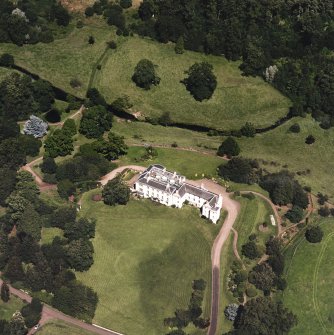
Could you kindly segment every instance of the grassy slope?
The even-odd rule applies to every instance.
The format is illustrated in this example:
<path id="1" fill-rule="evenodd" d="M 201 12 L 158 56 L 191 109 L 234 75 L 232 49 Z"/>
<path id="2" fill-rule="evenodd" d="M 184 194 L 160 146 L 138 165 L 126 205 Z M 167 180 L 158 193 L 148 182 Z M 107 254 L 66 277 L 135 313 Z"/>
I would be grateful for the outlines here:
<path id="1" fill-rule="evenodd" d="M 295 172 L 310 169 L 311 173 L 305 176 L 296 176 L 305 184 L 311 186 L 314 192 L 323 192 L 329 195 L 333 198 L 334 194 L 332 183 L 334 175 L 334 152 L 332 148 L 334 144 L 334 129 L 326 130 L 321 129 L 316 122 L 310 117 L 291 120 L 284 125 L 270 132 L 256 136 L 254 139 L 242 138 L 238 140 L 241 146 L 243 156 L 254 158 L 259 158 L 280 163 L 280 167 L 274 168 L 277 170 L 281 169 L 286 163 L 290 171 Z M 294 134 L 288 131 L 289 127 L 296 122 L 300 123 L 302 133 Z M 305 139 L 309 134 L 313 134 L 317 141 L 312 145 L 305 144 Z M 265 168 L 270 169 L 267 165 Z"/>
<path id="2" fill-rule="evenodd" d="M 92 192 L 84 194 L 82 215 L 90 215 L 92 212 L 97 219 L 97 228 L 96 237 L 93 241 L 95 249 L 95 263 L 87 273 L 78 274 L 78 278 L 86 284 L 91 286 L 98 292 L 100 300 L 94 321 L 102 325 L 131 335 L 164 333 L 163 321 L 165 317 L 172 316 L 176 308 L 186 308 L 191 292 L 191 283 L 193 279 L 203 278 L 208 282 L 207 294 L 204 307 L 205 315 L 209 315 L 210 307 L 211 266 L 210 257 L 210 252 L 213 239 L 220 227 L 209 224 L 200 218 L 197 210 L 189 206 L 181 210 L 166 207 L 147 200 L 133 200 L 126 206 L 109 207 L 100 202 L 96 203 L 90 200 Z M 194 330 L 190 329 L 186 333 L 197 334 Z"/>
<path id="3" fill-rule="evenodd" d="M 258 126 L 262 126 L 271 124 L 280 117 L 286 114 L 289 101 L 259 78 L 250 78 L 242 77 L 237 62 L 229 62 L 222 57 L 210 56 L 188 51 L 181 55 L 175 55 L 173 44 L 165 45 L 149 40 L 136 37 L 131 38 L 123 39 L 115 53 L 111 54 L 96 77 L 96 85 L 110 102 L 122 94 L 129 95 L 134 104 L 133 110 L 139 111 L 146 116 L 158 116 L 165 112 L 169 112 L 173 121 L 206 126 L 222 129 L 240 128 L 245 122 L 250 121 Z M 214 70 L 218 80 L 218 86 L 212 98 L 205 102 L 196 102 L 180 82 L 185 77 L 184 73 L 194 62 L 208 61 L 214 66 Z M 161 84 L 147 92 L 139 88 L 130 80 L 137 62 L 143 58 L 147 58 L 157 65 L 157 73 L 161 78 Z"/>
<path id="4" fill-rule="evenodd" d="M 53 335 L 57 334 L 68 335 L 91 335 L 96 334 L 83 330 L 80 328 L 70 325 L 67 324 L 60 321 L 54 322 L 56 321 L 51 321 L 42 326 L 38 332 L 39 335 Z"/>
<path id="5" fill-rule="evenodd" d="M 283 300 L 285 305 L 297 315 L 299 321 L 297 326 L 289 333 L 292 335 L 300 335 L 317 334 L 322 335 L 334 333 L 334 324 L 328 320 L 329 316 L 333 321 L 333 312 L 334 298 L 332 294 L 332 289 L 334 282 L 334 270 L 332 265 L 334 260 L 334 225 L 333 227 L 334 219 L 321 219 L 322 227 L 325 233 L 323 241 L 318 244 L 312 244 L 307 242 L 302 235 L 296 242 L 296 243 L 287 250 L 287 276 L 288 286 L 284 293 Z"/>
<path id="6" fill-rule="evenodd" d="M 4 303 L 1 299 L 0 302 L 0 319 L 3 319 L 10 320 L 14 312 L 21 309 L 22 308 L 24 304 L 23 303 L 20 299 L 13 296 L 12 295 L 9 301 L 10 302 Z"/>
<path id="7" fill-rule="evenodd" d="M 41 76 L 42 78 L 47 80 L 71 93 L 84 97 L 87 89 L 90 76 L 95 63 L 106 47 L 106 42 L 112 39 L 114 35 L 114 31 L 101 21 L 95 21 L 90 25 L 80 29 L 74 28 L 72 32 L 66 37 L 49 44 L 39 43 L 35 45 L 27 45 L 20 47 L 10 44 L 0 44 L 0 54 L 4 52 L 8 52 L 14 55 L 15 63 Z M 70 85 L 70 80 L 74 78 L 79 79 L 83 84 L 81 88 L 73 89 Z M 95 40 L 95 45 L 89 45 L 87 41 L 90 35 L 94 36 Z"/>
<path id="8" fill-rule="evenodd" d="M 220 157 L 204 155 L 199 153 L 186 151 L 181 151 L 171 148 L 157 148 L 158 155 L 155 159 L 147 161 L 135 161 L 145 153 L 145 148 L 141 147 L 130 147 L 127 155 L 121 158 L 120 163 L 122 165 L 136 164 L 139 165 L 148 166 L 154 163 L 159 163 L 167 167 L 167 169 L 174 170 L 184 175 L 189 178 L 197 179 L 202 178 L 202 174 L 207 177 L 216 175 L 216 169 L 218 165 L 225 162 Z"/>

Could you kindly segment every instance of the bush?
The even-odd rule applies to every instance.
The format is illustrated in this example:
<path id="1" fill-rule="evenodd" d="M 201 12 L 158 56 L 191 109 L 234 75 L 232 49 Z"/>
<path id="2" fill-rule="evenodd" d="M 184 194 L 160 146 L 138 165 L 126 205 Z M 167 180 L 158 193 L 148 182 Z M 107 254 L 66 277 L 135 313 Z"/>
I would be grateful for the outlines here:
<path id="1" fill-rule="evenodd" d="M 61 114 L 59 110 L 55 108 L 53 108 L 45 115 L 45 119 L 49 122 L 52 123 L 56 123 L 61 121 Z"/>
<path id="2" fill-rule="evenodd" d="M 256 130 L 253 124 L 248 122 L 240 129 L 240 131 L 242 136 L 249 137 L 254 137 L 256 133 Z"/>
<path id="3" fill-rule="evenodd" d="M 300 125 L 297 123 L 296 123 L 292 125 L 291 126 L 289 129 L 290 132 L 295 133 L 299 133 L 301 129 L 300 130 Z"/>
<path id="4" fill-rule="evenodd" d="M 90 17 L 94 15 L 94 11 L 93 7 L 87 7 L 85 10 L 85 15 L 88 17 Z"/>
<path id="5" fill-rule="evenodd" d="M 14 64 L 14 58 L 11 54 L 5 53 L 0 56 L 0 66 L 7 67 L 12 67 Z"/>
<path id="6" fill-rule="evenodd" d="M 291 221 L 293 223 L 297 223 L 301 221 L 303 217 L 303 209 L 301 207 L 297 206 L 293 206 L 291 210 L 288 211 L 285 215 L 285 217 Z"/>
<path id="7" fill-rule="evenodd" d="M 242 245 L 241 251 L 244 256 L 250 259 L 255 259 L 261 256 L 258 248 L 255 242 L 254 241 L 250 241 Z"/>
<path id="8" fill-rule="evenodd" d="M 66 179 L 58 182 L 57 187 L 58 193 L 60 197 L 66 199 L 70 196 L 74 194 L 76 191 L 76 187 L 74 184 L 74 183 L 67 179 Z"/>
<path id="9" fill-rule="evenodd" d="M 309 135 L 305 140 L 305 143 L 309 145 L 314 143 L 315 141 L 315 137 L 313 135 Z"/>
<path id="10" fill-rule="evenodd" d="M 323 233 L 322 229 L 318 226 L 314 226 L 306 230 L 305 235 L 306 238 L 308 242 L 313 243 L 317 243 L 321 242 L 323 237 Z"/>
<path id="11" fill-rule="evenodd" d="M 95 43 L 95 38 L 93 36 L 89 36 L 88 41 L 88 43 L 92 45 L 93 44 Z"/>
<path id="12" fill-rule="evenodd" d="M 228 137 L 225 141 L 224 140 L 218 149 L 217 154 L 217 155 L 222 156 L 226 155 L 226 156 L 230 157 L 234 156 L 238 156 L 240 152 L 240 148 L 237 142 L 234 138 L 230 137 Z"/>
<path id="13" fill-rule="evenodd" d="M 132 7 L 132 0 L 120 0 L 120 6 L 125 9 Z"/>
<path id="14" fill-rule="evenodd" d="M 257 291 L 254 287 L 250 287 L 246 289 L 246 294 L 249 298 L 253 298 L 253 297 L 257 296 Z"/>
<path id="15" fill-rule="evenodd" d="M 80 88 L 82 85 L 81 81 L 78 79 L 74 78 L 70 80 L 70 86 L 73 88 Z"/>
<path id="16" fill-rule="evenodd" d="M 249 193 L 242 194 L 242 197 L 247 198 L 249 200 L 254 200 L 255 199 L 255 195 L 253 193 L 249 192 Z"/>
<path id="17" fill-rule="evenodd" d="M 78 20 L 76 26 L 78 29 L 84 28 L 83 27 L 84 25 L 82 21 L 80 20 Z"/>
<path id="18" fill-rule="evenodd" d="M 109 48 L 112 49 L 117 49 L 117 43 L 114 41 L 110 41 L 108 42 L 107 43 Z"/>
<path id="19" fill-rule="evenodd" d="M 318 214 L 323 217 L 328 217 L 331 213 L 331 211 L 328 206 L 324 206 L 320 208 L 319 207 Z"/>

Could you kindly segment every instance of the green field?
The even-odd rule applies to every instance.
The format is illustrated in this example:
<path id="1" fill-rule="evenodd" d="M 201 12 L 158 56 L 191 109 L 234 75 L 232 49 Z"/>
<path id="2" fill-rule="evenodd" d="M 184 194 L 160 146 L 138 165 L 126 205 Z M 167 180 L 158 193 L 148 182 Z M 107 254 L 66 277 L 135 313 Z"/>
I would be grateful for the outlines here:
<path id="1" fill-rule="evenodd" d="M 85 194 L 83 198 L 81 215 L 92 215 L 97 218 L 97 227 L 96 236 L 93 241 L 95 250 L 94 264 L 88 272 L 77 274 L 79 280 L 92 287 L 96 290 L 99 296 L 99 302 L 93 322 L 130 335 L 149 334 L 161 334 L 169 331 L 163 325 L 163 318 L 172 316 L 176 308 L 186 308 L 191 294 L 191 283 L 193 279 L 204 278 L 207 282 L 206 298 L 203 307 L 205 315 L 209 317 L 210 309 L 211 264 L 210 255 L 212 242 L 221 225 L 213 225 L 200 218 L 198 210 L 188 205 L 182 209 L 174 209 L 146 200 L 132 200 L 125 206 L 109 207 L 100 202 L 90 201 L 94 191 Z M 188 327 L 187 334 L 203 334 Z"/>
<path id="2" fill-rule="evenodd" d="M 16 296 L 11 295 L 9 302 L 5 303 L 1 300 L 0 301 L 0 319 L 10 320 L 15 311 L 20 311 L 24 304 L 21 299 L 14 297 Z"/>
<path id="3" fill-rule="evenodd" d="M 133 103 L 133 111 L 141 113 L 142 117 L 146 116 L 155 117 L 159 116 L 164 112 L 169 112 L 174 122 L 202 125 L 219 129 L 238 129 L 246 122 L 252 122 L 257 126 L 263 126 L 272 124 L 279 118 L 286 114 L 289 101 L 278 92 L 259 78 L 249 78 L 241 76 L 238 62 L 228 62 L 224 57 L 210 56 L 188 51 L 181 55 L 176 55 L 172 44 L 164 45 L 150 40 L 137 37 L 119 39 L 119 46 L 116 53 L 110 54 L 103 65 L 102 70 L 97 73 L 95 85 L 110 102 L 122 94 L 128 95 Z M 217 76 L 218 85 L 213 97 L 208 101 L 197 103 L 180 82 L 185 77 L 184 73 L 194 62 L 209 61 L 214 67 L 214 71 Z M 134 68 L 141 58 L 149 58 L 156 66 L 157 73 L 161 78 L 161 84 L 148 91 L 138 88 L 131 80 Z"/>
<path id="4" fill-rule="evenodd" d="M 200 179 L 204 177 L 209 177 L 217 175 L 217 167 L 226 161 L 217 156 L 205 155 L 200 153 L 188 151 L 181 151 L 174 148 L 157 148 L 158 156 L 152 160 L 142 161 L 137 160 L 146 152 L 144 147 L 130 147 L 126 156 L 121 157 L 120 161 L 120 165 L 127 165 L 132 164 L 146 166 L 156 163 L 163 164 L 168 170 L 174 170 L 190 179 Z"/>
<path id="5" fill-rule="evenodd" d="M 7 52 L 14 56 L 16 64 L 21 66 L 60 87 L 70 93 L 75 94 L 80 97 L 84 97 L 86 92 L 92 71 L 97 61 L 106 48 L 106 42 L 112 40 L 115 35 L 114 30 L 106 25 L 102 20 L 94 20 L 91 24 L 80 29 L 74 28 L 66 37 L 56 40 L 52 43 L 48 44 L 39 43 L 35 45 L 25 45 L 21 47 L 11 44 L 0 44 L 0 53 Z M 83 84 L 79 89 L 73 89 L 70 85 L 70 79 L 78 79 Z M 88 44 L 88 36 L 93 35 L 96 42 L 92 45 Z"/>
<path id="6" fill-rule="evenodd" d="M 284 304 L 294 312 L 298 318 L 298 325 L 288 334 L 295 335 L 302 335 L 317 334 L 321 335 L 334 334 L 334 298 L 332 293 L 332 289 L 334 282 L 334 271 L 333 267 L 334 257 L 334 219 L 321 219 L 321 226 L 325 233 L 323 241 L 318 244 L 312 244 L 307 242 L 302 235 L 286 252 L 287 274 L 288 287 L 284 292 L 283 298 Z"/>
<path id="7" fill-rule="evenodd" d="M 39 335 L 61 335 L 93 335 L 97 333 L 95 333 L 89 332 L 82 329 L 65 323 L 60 321 L 51 321 L 42 326 L 37 333 Z"/>
<path id="8" fill-rule="evenodd" d="M 274 161 L 280 164 L 276 167 L 272 167 L 270 164 L 263 167 L 269 170 L 281 170 L 285 164 L 291 172 L 305 171 L 310 168 L 310 174 L 303 176 L 295 175 L 303 184 L 311 186 L 313 193 L 322 192 L 334 199 L 334 193 L 332 185 L 334 176 L 334 152 L 332 148 L 334 144 L 334 128 L 327 130 L 321 129 L 318 124 L 309 116 L 306 118 L 294 118 L 282 126 L 264 134 L 258 135 L 251 139 L 247 138 L 242 138 L 238 139 L 242 151 L 241 155 L 252 158 L 259 158 L 267 160 L 269 162 Z M 291 133 L 288 129 L 295 122 L 299 123 L 302 131 L 298 134 Z M 316 138 L 316 142 L 311 145 L 305 144 L 305 139 L 310 133 Z"/>

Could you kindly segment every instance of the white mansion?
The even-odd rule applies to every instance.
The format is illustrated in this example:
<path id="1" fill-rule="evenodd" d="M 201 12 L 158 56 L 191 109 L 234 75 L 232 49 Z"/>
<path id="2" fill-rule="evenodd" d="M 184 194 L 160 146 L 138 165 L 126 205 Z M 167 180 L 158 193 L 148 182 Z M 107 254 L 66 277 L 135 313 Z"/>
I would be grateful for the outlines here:
<path id="1" fill-rule="evenodd" d="M 201 187 L 194 186 L 186 182 L 186 178 L 176 173 L 170 172 L 162 165 L 154 164 L 147 168 L 139 177 L 134 186 L 134 188 L 138 195 L 145 198 L 149 198 L 162 204 L 179 208 L 186 202 L 201 209 L 201 214 L 212 221 L 213 223 L 217 223 L 220 216 L 220 212 L 222 207 L 222 196 L 211 192 Z"/>

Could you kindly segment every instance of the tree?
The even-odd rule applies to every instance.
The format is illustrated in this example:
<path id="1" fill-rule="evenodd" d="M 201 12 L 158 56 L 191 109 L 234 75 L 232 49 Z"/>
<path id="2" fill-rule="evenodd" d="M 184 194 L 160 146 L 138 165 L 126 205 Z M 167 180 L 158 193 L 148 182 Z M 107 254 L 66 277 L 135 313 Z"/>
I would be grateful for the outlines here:
<path id="1" fill-rule="evenodd" d="M 41 140 L 38 139 L 31 135 L 20 135 L 18 139 L 23 148 L 24 151 L 27 156 L 29 156 L 34 157 L 38 155 L 42 144 Z"/>
<path id="2" fill-rule="evenodd" d="M 24 273 L 21 260 L 19 257 L 15 256 L 14 256 L 10 258 L 7 264 L 4 272 L 4 276 L 10 280 L 10 282 L 23 281 L 24 279 Z"/>
<path id="3" fill-rule="evenodd" d="M 294 124 L 290 126 L 290 129 L 289 127 L 290 132 L 295 133 L 299 133 L 301 129 L 300 130 L 300 125 L 298 123 L 294 123 Z"/>
<path id="4" fill-rule="evenodd" d="M 113 206 L 117 204 L 124 205 L 129 201 L 130 197 L 130 190 L 128 186 L 122 181 L 121 177 L 117 177 L 107 182 L 109 183 L 107 183 L 104 187 L 102 193 L 104 203 L 108 205 L 112 205 Z"/>
<path id="5" fill-rule="evenodd" d="M 303 210 L 301 207 L 297 206 L 293 206 L 285 215 L 286 218 L 288 219 L 293 223 L 298 223 L 302 220 L 303 216 Z"/>
<path id="6" fill-rule="evenodd" d="M 266 263 L 263 263 L 256 265 L 250 273 L 249 276 L 249 282 L 253 284 L 256 288 L 261 290 L 265 292 L 266 293 L 270 291 L 274 284 L 274 281 L 275 275 L 270 265 Z"/>
<path id="7" fill-rule="evenodd" d="M 56 129 L 52 135 L 48 136 L 45 142 L 44 143 L 45 150 L 48 155 L 53 158 L 60 156 L 65 156 L 71 154 L 74 149 L 73 143 L 73 139 L 65 132 L 60 129 Z"/>
<path id="8" fill-rule="evenodd" d="M 43 306 L 39 299 L 37 298 L 32 298 L 32 299 L 31 303 L 22 307 L 21 312 L 22 316 L 24 317 L 25 323 L 28 328 L 32 328 L 35 325 L 40 321 L 42 312 Z"/>
<path id="9" fill-rule="evenodd" d="M 74 193 L 76 192 L 76 188 L 75 184 L 71 181 L 67 179 L 66 179 L 59 181 L 57 184 L 57 190 L 60 197 L 66 199 L 70 196 L 75 194 Z"/>
<path id="10" fill-rule="evenodd" d="M 25 335 L 28 331 L 27 327 L 26 327 L 24 319 L 19 311 L 16 311 L 13 315 L 9 323 L 9 335 Z"/>
<path id="11" fill-rule="evenodd" d="M 82 118 L 80 124 L 79 132 L 84 135 L 88 138 L 98 138 L 103 135 L 104 132 L 110 130 L 112 125 L 112 121 L 113 117 L 111 113 L 104 108 L 106 107 L 100 106 L 95 106 L 90 108 L 84 113 Z"/>
<path id="12" fill-rule="evenodd" d="M 73 137 L 75 134 L 76 136 L 77 130 L 76 125 L 74 120 L 72 119 L 67 119 L 64 123 L 62 129 L 62 131 L 68 135 L 68 136 Z"/>
<path id="13" fill-rule="evenodd" d="M 246 122 L 246 123 L 240 130 L 241 134 L 246 137 L 254 137 L 256 133 L 256 130 L 253 124 L 248 122 Z"/>
<path id="14" fill-rule="evenodd" d="M 25 135 L 32 135 L 36 138 L 40 138 L 44 136 L 47 132 L 48 128 L 48 124 L 41 119 L 33 115 L 31 115 L 28 121 L 25 123 L 23 131 Z"/>
<path id="15" fill-rule="evenodd" d="M 46 113 L 45 118 L 48 122 L 53 123 L 57 123 L 61 121 L 61 112 L 56 108 L 51 108 L 51 110 L 50 110 Z"/>
<path id="16" fill-rule="evenodd" d="M 196 63 L 191 66 L 188 71 L 184 72 L 189 76 L 183 80 L 187 90 L 192 94 L 196 101 L 201 101 L 211 98 L 217 86 L 217 79 L 213 72 L 213 66 L 206 62 Z"/>
<path id="17" fill-rule="evenodd" d="M 7 67 L 12 67 L 14 64 L 14 58 L 11 54 L 5 53 L 0 56 L 0 66 Z"/>
<path id="18" fill-rule="evenodd" d="M 258 170 L 259 166 L 257 162 L 254 160 L 236 157 L 229 160 L 227 164 L 222 164 L 218 167 L 218 171 L 219 175 L 225 179 L 233 181 L 239 183 L 243 183 L 252 184 L 258 182 L 260 173 Z"/>
<path id="19" fill-rule="evenodd" d="M 144 0 L 140 5 L 138 10 L 139 18 L 140 16 L 141 20 L 146 21 L 152 18 L 152 17 L 154 13 L 154 4 L 152 0 Z"/>
<path id="20" fill-rule="evenodd" d="M 51 226 L 56 227 L 57 227 L 64 230 L 66 224 L 73 222 L 74 223 L 76 219 L 76 214 L 77 214 L 76 210 L 74 206 L 64 206 L 60 207 L 52 213 L 50 220 Z"/>
<path id="21" fill-rule="evenodd" d="M 4 281 L 1 286 L 1 300 L 4 302 L 8 302 L 10 298 L 10 292 L 9 287 L 5 281 Z"/>
<path id="22" fill-rule="evenodd" d="M 18 226 L 17 230 L 19 234 L 24 234 L 29 235 L 35 239 L 38 242 L 41 238 L 41 233 L 42 223 L 40 215 L 36 211 L 33 206 L 29 204 L 25 209 L 23 212 L 21 217 L 18 222 Z"/>
<path id="23" fill-rule="evenodd" d="M 323 233 L 322 229 L 318 226 L 314 226 L 306 230 L 305 235 L 306 238 L 308 242 L 313 243 L 318 243 L 322 241 L 324 233 Z"/>
<path id="24" fill-rule="evenodd" d="M 260 253 L 256 244 L 254 241 L 250 241 L 243 245 L 242 246 L 242 254 L 248 258 L 251 259 L 255 259 L 259 257 L 260 257 Z"/>
<path id="25" fill-rule="evenodd" d="M 57 166 L 55 162 L 54 158 L 46 156 L 43 156 L 43 161 L 41 165 L 40 166 L 41 170 L 43 173 L 52 174 L 56 173 L 57 169 Z"/>
<path id="26" fill-rule="evenodd" d="M 180 36 L 177 40 L 175 47 L 175 50 L 176 54 L 183 54 L 184 52 L 184 41 L 183 36 Z"/>
<path id="27" fill-rule="evenodd" d="M 77 271 L 87 271 L 91 266 L 94 262 L 93 257 L 94 249 L 91 241 L 82 238 L 80 239 L 71 241 L 65 248 L 67 261 L 70 267 Z"/>
<path id="28" fill-rule="evenodd" d="M 107 104 L 104 98 L 98 90 L 99 89 L 93 88 L 88 89 L 88 90 L 86 95 L 89 100 L 89 104 L 93 106 L 97 106 L 98 105 L 102 106 L 107 107 Z"/>
<path id="29" fill-rule="evenodd" d="M 6 199 L 14 189 L 16 181 L 16 174 L 15 170 L 6 168 L 0 168 L 0 205 L 3 206 L 5 205 L 5 201 Z"/>
<path id="30" fill-rule="evenodd" d="M 108 135 L 108 137 L 109 141 L 102 140 L 102 139 L 92 143 L 92 146 L 95 151 L 101 154 L 108 160 L 114 160 L 127 153 L 128 148 L 124 141 L 124 137 L 120 136 L 117 135 L 111 132 Z"/>
<path id="31" fill-rule="evenodd" d="M 315 141 L 315 137 L 312 135 L 311 135 L 307 136 L 307 138 L 305 139 L 305 143 L 309 145 L 314 143 Z"/>
<path id="32" fill-rule="evenodd" d="M 88 39 L 88 43 L 92 45 L 93 44 L 95 43 L 95 39 L 91 34 Z"/>
<path id="33" fill-rule="evenodd" d="M 137 86 L 145 89 L 148 90 L 150 89 L 152 85 L 158 85 L 160 82 L 160 78 L 156 75 L 155 68 L 154 64 L 149 60 L 147 59 L 143 59 L 138 62 L 138 63 L 135 68 L 134 75 L 133 73 L 132 79 L 136 84 Z"/>
<path id="34" fill-rule="evenodd" d="M 283 303 L 274 301 L 268 298 L 260 297 L 248 301 L 242 309 L 241 307 L 240 313 L 235 322 L 236 334 L 259 335 L 263 335 L 288 334 L 291 328 L 297 324 L 297 317 L 287 309 L 283 307 Z"/>
<path id="35" fill-rule="evenodd" d="M 33 93 L 35 101 L 38 103 L 40 112 L 46 112 L 52 108 L 52 105 L 55 101 L 55 94 L 53 89 L 50 83 L 47 81 L 39 79 L 39 80 L 34 81 L 32 84 Z"/>
<path id="36" fill-rule="evenodd" d="M 234 303 L 232 303 L 225 307 L 224 314 L 228 320 L 233 321 L 235 320 L 238 314 L 239 307 L 240 306 Z"/>
<path id="37" fill-rule="evenodd" d="M 95 237 L 95 231 L 96 221 L 92 219 L 82 218 L 81 218 L 75 222 L 70 222 L 65 225 L 64 234 L 64 236 L 70 240 L 86 239 L 90 239 Z"/>
<path id="38" fill-rule="evenodd" d="M 120 0 L 120 6 L 125 9 L 132 7 L 132 0 Z"/>
<path id="39" fill-rule="evenodd" d="M 240 148 L 237 142 L 234 138 L 230 137 L 229 137 L 224 141 L 223 141 L 219 148 L 217 153 L 219 156 L 223 156 L 225 155 L 229 157 L 236 156 L 238 156 L 240 152 Z"/>
<path id="40" fill-rule="evenodd" d="M 85 11 L 85 15 L 88 17 L 90 17 L 94 15 L 94 11 L 93 7 L 90 7 L 90 6 L 86 8 Z"/>

